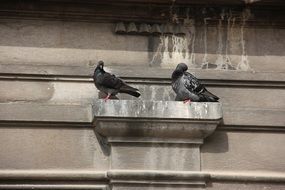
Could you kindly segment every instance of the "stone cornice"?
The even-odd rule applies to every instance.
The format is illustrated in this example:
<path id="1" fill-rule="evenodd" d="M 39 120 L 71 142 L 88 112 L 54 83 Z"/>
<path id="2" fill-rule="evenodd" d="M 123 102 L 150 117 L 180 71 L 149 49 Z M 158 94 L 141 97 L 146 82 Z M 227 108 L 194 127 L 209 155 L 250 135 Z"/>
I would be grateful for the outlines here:
<path id="1" fill-rule="evenodd" d="M 50 183 L 54 180 L 73 181 L 97 181 L 95 182 L 103 181 L 101 182 L 107 181 L 111 179 L 124 179 L 128 178 L 132 179 L 149 180 L 153 179 L 158 180 L 168 179 L 177 180 L 205 179 L 207 181 L 216 182 L 214 181 L 224 182 L 229 181 L 234 182 L 269 183 L 285 183 L 285 176 L 283 172 L 274 172 L 264 171 L 260 172 L 254 171 L 202 171 L 198 172 L 176 171 L 170 171 L 164 170 L 160 171 L 156 170 L 143 171 L 139 170 L 118 170 L 98 171 L 76 170 L 0 170 L 0 180 L 23 180 L 40 181 L 44 181 L 48 180 Z M 0 183 L 0 187 L 4 186 Z"/>
<path id="2" fill-rule="evenodd" d="M 142 184 L 165 185 L 174 185 L 197 186 L 205 186 L 205 181 L 209 181 L 210 175 L 202 172 L 172 171 L 155 171 L 147 170 L 149 171 L 139 170 L 110 170 L 107 174 L 110 179 L 110 183 L 113 184 Z"/>
<path id="3" fill-rule="evenodd" d="M 15 103 L 0 103 L 0 126 L 48 126 L 61 127 L 59 126 L 68 127 L 90 127 L 93 119 L 92 112 L 92 105 L 63 105 L 44 103 L 21 102 L 21 103 L 13 102 Z M 223 122 L 218 126 L 217 130 L 226 130 L 249 131 L 285 131 L 284 109 L 271 109 L 247 107 L 234 107 L 223 106 Z M 42 114 L 46 117 L 41 116 L 37 117 L 38 114 Z M 171 120 L 166 120 L 166 122 L 171 122 Z M 59 109 L 60 114 L 57 113 Z M 159 120 L 163 122 L 163 119 Z M 177 120 L 173 121 L 177 123 Z"/>
<path id="4" fill-rule="evenodd" d="M 41 81 L 86 82 L 93 82 L 92 75 L 94 67 L 82 66 L 70 66 L 48 65 L 30 65 L 0 64 L 0 80 Z M 200 79 L 205 84 L 212 86 L 233 86 L 237 87 L 241 86 L 248 87 L 266 87 L 285 88 L 285 73 L 271 72 L 259 72 L 251 73 L 253 72 L 234 71 L 210 70 L 192 69 L 191 72 Z M 170 84 L 171 82 L 170 77 L 173 69 L 158 68 L 145 66 L 146 67 L 134 66 L 106 66 L 106 70 L 111 72 L 119 76 L 128 82 L 136 84 Z"/>
<path id="5" fill-rule="evenodd" d="M 130 21 L 156 23 L 166 23 L 169 19 L 169 9 L 171 5 L 171 1 L 161 0 L 144 1 L 142 0 L 124 0 L 116 1 L 112 0 L 106 1 L 93 1 L 87 0 L 83 1 L 73 0 L 59 0 L 55 1 L 27 1 L 23 2 L 15 1 L 6 1 L 1 3 L 0 13 L 0 17 L 5 18 L 57 20 L 79 21 L 98 22 Z M 284 27 L 284 17 L 280 18 L 282 12 L 281 8 L 285 6 L 284 1 L 280 0 L 275 1 L 263 0 L 253 3 L 245 3 L 251 1 L 245 0 L 220 0 L 216 1 L 206 0 L 183 1 L 181 0 L 175 2 L 175 8 L 181 7 L 182 9 L 186 6 L 193 8 L 194 7 L 198 7 L 198 9 L 211 6 L 214 7 L 237 7 L 238 9 L 242 9 L 247 5 L 250 7 L 257 9 L 257 17 L 253 19 L 249 22 L 250 25 L 275 26 Z M 271 21 L 265 20 L 269 17 Z M 199 15 L 198 18 L 199 18 L 204 15 Z M 190 16 L 197 16 L 195 14 Z"/>
<path id="6" fill-rule="evenodd" d="M 109 180 L 107 176 L 107 172 L 103 171 L 98 171 L 76 170 L 64 170 L 60 169 L 54 170 L 34 170 L 28 169 L 30 170 L 0 170 L 0 189 L 60 189 L 71 189 L 69 190 L 77 189 L 84 190 L 82 189 L 103 190 L 108 190 L 109 188 L 108 182 Z M 25 183 L 18 181 L 26 181 Z"/>
<path id="7" fill-rule="evenodd" d="M 102 100 L 96 100 L 93 105 L 93 110 L 95 131 L 104 136 L 107 137 L 109 142 L 113 142 L 122 143 L 126 142 L 165 143 L 173 142 L 174 143 L 196 143 L 201 144 L 204 138 L 208 136 L 213 132 L 222 119 L 222 107 L 220 103 L 193 102 L 191 105 L 185 104 L 183 102 L 167 101 L 154 101 L 110 100 L 106 102 Z"/>

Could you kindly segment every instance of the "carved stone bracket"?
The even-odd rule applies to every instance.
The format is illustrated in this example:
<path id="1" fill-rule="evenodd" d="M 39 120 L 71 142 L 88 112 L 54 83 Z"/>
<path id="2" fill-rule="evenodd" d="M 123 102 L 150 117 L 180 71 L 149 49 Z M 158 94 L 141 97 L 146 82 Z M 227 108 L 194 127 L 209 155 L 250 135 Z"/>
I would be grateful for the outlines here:
<path id="1" fill-rule="evenodd" d="M 127 178 L 116 175 L 116 179 L 109 175 L 112 185 L 137 183 L 142 184 L 165 184 L 161 182 L 167 180 L 169 184 L 205 185 L 206 177 L 200 173 L 200 145 L 203 144 L 203 139 L 213 133 L 222 118 L 222 108 L 220 103 L 199 103 L 183 104 L 182 102 L 166 101 L 142 101 L 120 100 L 112 100 L 105 102 L 101 100 L 96 100 L 93 107 L 94 121 L 95 131 L 106 138 L 111 148 L 110 157 L 110 171 L 116 171 L 117 174 L 123 173 L 134 174 L 129 172 L 135 171 L 135 181 L 132 174 Z M 154 174 L 149 171 L 158 171 L 163 173 L 164 177 L 160 178 L 161 174 L 156 174 L 154 178 L 146 174 Z M 171 174 L 167 175 L 162 171 L 176 172 L 174 179 Z M 186 171 L 187 177 L 184 176 Z M 190 172 L 190 176 L 187 172 Z"/>

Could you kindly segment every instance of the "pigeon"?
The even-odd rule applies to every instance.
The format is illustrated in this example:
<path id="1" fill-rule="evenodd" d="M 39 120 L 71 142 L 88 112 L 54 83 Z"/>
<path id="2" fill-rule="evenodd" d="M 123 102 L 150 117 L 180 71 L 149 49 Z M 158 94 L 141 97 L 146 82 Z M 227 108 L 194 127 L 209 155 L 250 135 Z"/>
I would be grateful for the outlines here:
<path id="1" fill-rule="evenodd" d="M 213 94 L 208 91 L 207 90 L 204 85 L 200 83 L 198 79 L 188 72 L 185 72 L 188 70 L 188 66 L 184 63 L 179 63 L 176 68 L 172 74 L 172 88 L 176 94 L 177 95 L 175 99 L 177 101 L 184 101 L 184 103 L 191 102 L 191 101 L 196 102 L 218 102 L 219 98 Z"/>
<path id="2" fill-rule="evenodd" d="M 119 93 L 126 93 L 133 96 L 138 97 L 141 95 L 138 89 L 132 87 L 128 85 L 123 81 L 119 78 L 114 75 L 107 72 L 103 70 L 104 64 L 104 62 L 103 61 L 99 61 L 96 68 L 95 67 L 93 78 L 96 88 L 107 95 L 104 100 L 105 101 L 106 101 L 111 97 L 109 96 L 114 96 L 118 94 Z"/>

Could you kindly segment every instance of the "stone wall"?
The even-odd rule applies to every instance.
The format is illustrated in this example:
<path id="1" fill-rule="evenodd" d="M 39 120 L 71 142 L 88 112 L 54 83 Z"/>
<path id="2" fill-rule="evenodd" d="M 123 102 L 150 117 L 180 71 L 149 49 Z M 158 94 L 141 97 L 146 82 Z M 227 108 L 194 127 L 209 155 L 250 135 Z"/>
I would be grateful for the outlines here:
<path id="1" fill-rule="evenodd" d="M 1 14 L 0 21 L 0 156 L 0 189 L 32 188 L 81 189 L 107 189 L 111 180 L 120 181 L 125 176 L 133 180 L 152 177 L 159 182 L 164 176 L 186 184 L 180 184 L 180 189 L 189 189 L 189 182 L 193 179 L 205 181 L 205 185 L 192 187 L 196 189 L 284 189 L 285 177 L 284 155 L 282 147 L 285 142 L 283 136 L 285 124 L 285 96 L 284 37 L 284 26 L 280 15 L 279 25 L 270 24 L 258 26 L 248 22 L 242 29 L 242 23 L 230 21 L 230 31 L 226 20 L 222 22 L 222 31 L 219 27 L 219 20 L 211 21 L 205 26 L 203 22 L 195 24 L 195 35 L 194 49 L 189 55 L 195 56 L 195 65 L 189 70 L 206 85 L 208 89 L 219 97 L 223 107 L 223 119 L 213 134 L 204 140 L 204 144 L 200 146 L 200 160 L 201 164 L 199 173 L 192 174 L 190 170 L 185 173 L 172 174 L 168 171 L 160 170 L 150 171 L 144 175 L 140 173 L 122 173 L 110 169 L 110 153 L 104 149 L 106 139 L 94 132 L 92 108 L 99 96 L 91 77 L 97 61 L 104 60 L 107 70 L 119 76 L 142 92 L 141 98 L 137 100 L 127 95 L 118 95 L 120 99 L 140 101 L 174 101 L 174 94 L 170 85 L 170 75 L 177 60 L 170 60 L 169 64 L 160 66 L 161 60 L 152 65 L 153 57 L 161 42 L 159 36 L 119 35 L 114 33 L 115 21 L 79 20 L 73 15 L 70 20 L 64 19 L 20 15 L 19 17 Z M 251 69 L 245 71 L 239 70 L 207 68 L 200 69 L 206 54 L 208 63 L 216 63 L 220 54 L 225 58 L 225 47 L 228 47 L 228 55 L 235 67 L 245 55 Z M 144 184 L 128 183 L 118 185 L 113 189 L 149 189 L 154 188 L 148 178 Z M 178 189 L 175 185 L 156 184 L 155 189 Z M 148 170 L 172 167 L 157 166 Z M 207 50 L 205 53 L 205 38 L 207 43 Z M 134 171 L 138 168 L 126 168 Z M 242 46 L 246 47 L 244 55 Z M 266 17 L 260 20 L 266 22 Z M 190 38 L 190 45 L 194 38 Z M 227 42 L 228 31 L 230 36 Z"/>

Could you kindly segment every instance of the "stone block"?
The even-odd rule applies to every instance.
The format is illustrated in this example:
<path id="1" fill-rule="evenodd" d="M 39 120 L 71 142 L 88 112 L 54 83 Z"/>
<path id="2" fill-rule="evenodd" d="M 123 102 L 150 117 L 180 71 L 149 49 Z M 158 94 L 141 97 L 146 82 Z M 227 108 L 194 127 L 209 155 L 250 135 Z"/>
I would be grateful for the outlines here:
<path id="1" fill-rule="evenodd" d="M 0 102 L 4 102 L 25 101 L 46 101 L 50 100 L 53 95 L 54 92 L 54 88 L 52 84 L 48 82 L 34 82 L 16 81 L 18 82 L 12 81 L 0 81 Z"/>

